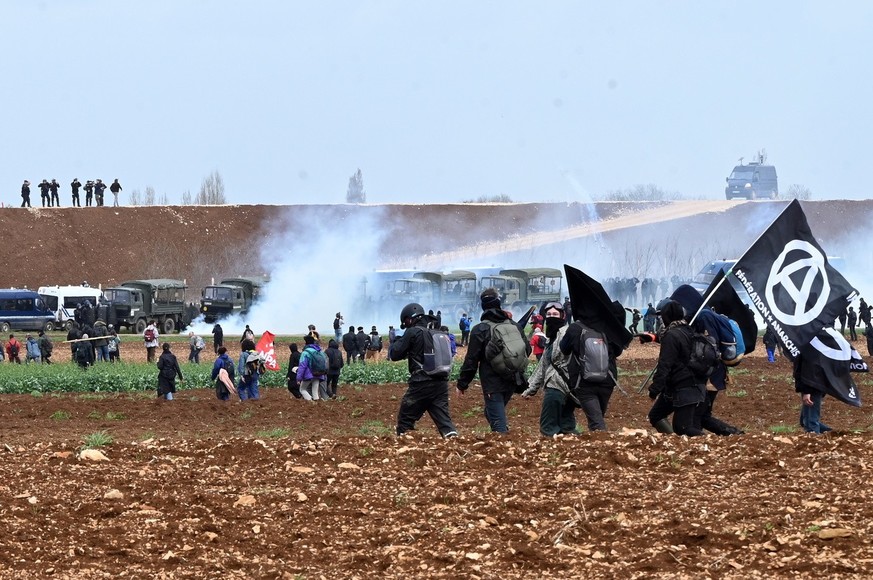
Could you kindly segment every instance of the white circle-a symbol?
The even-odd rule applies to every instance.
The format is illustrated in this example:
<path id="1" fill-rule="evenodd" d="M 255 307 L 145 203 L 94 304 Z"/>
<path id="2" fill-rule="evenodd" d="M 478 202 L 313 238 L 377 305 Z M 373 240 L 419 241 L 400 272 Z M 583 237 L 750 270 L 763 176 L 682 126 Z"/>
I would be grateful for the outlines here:
<path id="1" fill-rule="evenodd" d="M 811 340 L 810 345 L 826 357 L 836 361 L 849 361 L 852 357 L 852 347 L 840 333 L 833 328 L 825 327 L 823 330 L 832 337 L 838 348 L 834 348 L 826 345 L 816 336 Z"/>
<path id="2" fill-rule="evenodd" d="M 825 267 L 825 258 L 817 248 L 808 242 L 800 240 L 792 240 L 786 244 L 783 250 L 773 263 L 765 290 L 765 295 L 775 317 L 780 321 L 788 325 L 799 326 L 812 321 L 821 313 L 828 301 L 830 293 L 830 286 Z M 782 311 L 774 298 L 773 290 L 777 286 L 781 286 L 794 302 L 794 313 L 787 313 Z M 822 278 L 822 287 L 815 303 L 809 311 L 805 310 L 812 286 L 820 274 Z M 804 252 L 808 256 L 786 264 L 785 259 L 790 251 Z M 800 287 L 796 286 L 790 275 L 805 269 L 807 269 Z"/>

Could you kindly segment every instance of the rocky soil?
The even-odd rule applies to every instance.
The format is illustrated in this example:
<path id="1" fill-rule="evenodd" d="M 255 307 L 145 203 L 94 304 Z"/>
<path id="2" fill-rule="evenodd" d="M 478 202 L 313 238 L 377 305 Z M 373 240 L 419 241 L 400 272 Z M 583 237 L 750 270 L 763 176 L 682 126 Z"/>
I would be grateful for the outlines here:
<path id="1" fill-rule="evenodd" d="M 718 399 L 717 414 L 747 431 L 745 436 L 688 439 L 654 434 L 644 420 L 650 401 L 635 390 L 658 354 L 656 345 L 634 345 L 619 361 L 627 396 L 615 393 L 608 419 L 610 432 L 555 439 L 540 438 L 537 427 L 540 399 L 511 401 L 509 410 L 512 433 L 504 437 L 488 434 L 475 386 L 464 397 L 452 396 L 451 411 L 462 435 L 443 442 L 426 416 L 415 433 L 398 439 L 390 433 L 404 385 L 340 386 L 341 400 L 313 403 L 294 400 L 283 389 L 268 389 L 259 403 L 220 403 L 205 389 L 184 390 L 172 403 L 155 401 L 153 394 L 3 396 L 0 420 L 0 577 L 333 578 L 530 578 L 644 578 L 869 577 L 873 570 L 873 500 L 868 482 L 873 464 L 873 418 L 868 411 L 826 400 L 823 417 L 837 432 L 819 437 L 797 432 L 798 403 L 785 360 L 771 365 L 757 352 L 735 369 L 729 394 Z M 79 457 L 85 437 L 102 430 L 114 437 L 96 460 Z M 873 380 L 863 375 L 857 383 L 868 398 Z"/>

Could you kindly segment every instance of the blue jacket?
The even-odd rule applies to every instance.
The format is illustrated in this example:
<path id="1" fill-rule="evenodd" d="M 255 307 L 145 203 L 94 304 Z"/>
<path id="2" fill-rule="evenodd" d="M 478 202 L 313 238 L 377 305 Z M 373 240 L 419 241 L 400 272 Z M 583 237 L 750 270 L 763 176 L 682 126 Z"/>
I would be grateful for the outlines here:
<path id="1" fill-rule="evenodd" d="M 249 385 L 258 383 L 260 374 L 258 370 L 253 371 L 250 375 L 246 376 L 245 371 L 246 363 L 251 353 L 250 351 L 241 351 L 240 358 L 238 364 L 237 371 L 240 382 L 242 382 Z"/>
<path id="2" fill-rule="evenodd" d="M 31 337 L 27 339 L 26 344 L 27 358 L 41 358 L 41 353 L 39 347 L 38 342 L 35 338 Z"/>
<path id="3" fill-rule="evenodd" d="M 230 356 L 226 353 L 224 353 L 215 360 L 211 375 L 211 377 L 213 380 L 217 379 L 220 371 L 224 367 L 226 362 L 229 361 L 232 363 Z M 232 382 L 235 377 L 233 371 L 233 365 L 231 364 L 229 373 L 229 377 Z"/>

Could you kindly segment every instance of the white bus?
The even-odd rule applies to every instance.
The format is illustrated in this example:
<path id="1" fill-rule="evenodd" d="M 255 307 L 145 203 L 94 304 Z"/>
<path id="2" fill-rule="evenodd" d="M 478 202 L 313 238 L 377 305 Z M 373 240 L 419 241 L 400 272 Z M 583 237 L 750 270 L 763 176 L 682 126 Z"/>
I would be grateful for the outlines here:
<path id="1" fill-rule="evenodd" d="M 38 293 L 48 308 L 55 316 L 55 327 L 69 330 L 72 326 L 76 306 L 88 300 L 95 309 L 103 298 L 102 289 L 85 286 L 49 286 L 39 288 Z"/>

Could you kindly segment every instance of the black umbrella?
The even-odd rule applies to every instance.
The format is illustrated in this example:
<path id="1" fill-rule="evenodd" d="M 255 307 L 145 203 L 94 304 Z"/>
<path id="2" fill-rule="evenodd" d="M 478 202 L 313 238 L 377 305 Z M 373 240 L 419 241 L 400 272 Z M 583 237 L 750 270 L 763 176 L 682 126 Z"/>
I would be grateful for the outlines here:
<path id="1" fill-rule="evenodd" d="M 611 300 L 601 284 L 580 270 L 565 264 L 564 267 L 574 320 L 578 320 L 593 329 L 603 333 L 609 342 L 622 349 L 626 348 L 634 337 L 625 326 L 625 319 L 624 308 L 619 302 Z"/>

